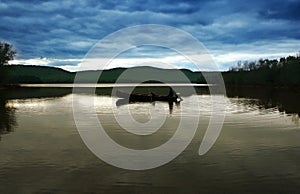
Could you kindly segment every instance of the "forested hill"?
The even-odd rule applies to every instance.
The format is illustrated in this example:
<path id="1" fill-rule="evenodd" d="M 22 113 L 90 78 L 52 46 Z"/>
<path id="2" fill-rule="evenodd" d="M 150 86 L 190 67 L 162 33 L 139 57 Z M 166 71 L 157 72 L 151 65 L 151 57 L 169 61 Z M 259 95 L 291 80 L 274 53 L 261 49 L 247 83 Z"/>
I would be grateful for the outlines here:
<path id="1" fill-rule="evenodd" d="M 28 83 L 70 83 L 73 81 L 74 77 L 75 74 L 64 70 L 59 68 L 43 66 L 20 65 L 6 65 L 4 70 L 7 78 L 6 82 L 11 84 Z"/>
<path id="2" fill-rule="evenodd" d="M 265 86 L 300 86 L 300 55 L 296 56 L 291 56 L 275 60 L 263 59 L 250 62 L 246 61 L 238 63 L 237 66 L 233 67 L 227 72 L 222 72 L 225 84 L 229 86 L 231 85 L 236 86 L 254 85 Z M 101 71 L 101 77 L 99 78 L 98 82 L 105 83 L 114 83 L 117 79 L 118 82 L 129 83 L 135 82 L 139 83 L 143 80 L 148 80 L 148 82 L 157 82 L 159 77 L 161 82 L 180 83 L 192 82 L 193 83 L 206 83 L 205 80 L 200 72 L 195 72 L 185 69 L 178 70 L 153 68 L 155 67 L 146 67 L 118 68 Z M 6 83 L 14 84 L 25 83 L 73 83 L 76 73 L 63 70 L 59 68 L 40 66 L 8 65 L 4 67 L 6 78 Z M 94 82 L 100 73 L 99 71 L 84 71 L 79 73 L 81 76 L 80 82 L 87 83 Z M 126 69 L 127 76 L 119 80 L 119 76 L 123 74 Z M 188 80 L 183 77 L 182 72 L 188 79 Z M 148 75 L 154 75 L 153 79 Z"/>
<path id="3" fill-rule="evenodd" d="M 189 70 L 184 69 L 180 70 L 162 69 L 150 67 L 134 67 L 129 69 L 123 68 L 118 68 L 107 70 L 101 71 L 101 75 L 98 82 L 105 83 L 114 83 L 125 70 L 127 70 L 127 76 L 117 81 L 127 83 L 135 82 L 139 82 L 146 78 L 150 75 L 154 75 L 153 79 L 145 79 L 149 82 L 157 82 L 157 78 L 161 78 L 163 83 L 164 82 L 182 83 L 186 82 L 201 83 L 205 83 L 201 73 L 197 72 L 193 72 Z M 5 66 L 5 71 L 8 78 L 6 82 L 11 84 L 30 83 L 73 83 L 76 73 L 63 70 L 59 68 L 42 66 L 16 65 Z M 100 70 L 96 71 L 86 71 L 78 72 L 81 76 L 80 82 L 87 83 L 94 82 L 94 78 L 99 76 Z M 186 77 L 189 79 L 188 81 Z"/>

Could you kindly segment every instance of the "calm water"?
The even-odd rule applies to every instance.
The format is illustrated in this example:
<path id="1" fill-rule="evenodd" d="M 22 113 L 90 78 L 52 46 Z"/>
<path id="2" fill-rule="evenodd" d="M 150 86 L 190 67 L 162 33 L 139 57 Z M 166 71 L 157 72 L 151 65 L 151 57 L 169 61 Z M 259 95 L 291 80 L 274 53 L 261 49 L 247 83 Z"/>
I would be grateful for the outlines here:
<path id="1" fill-rule="evenodd" d="M 110 97 L 111 88 L 98 88 L 96 97 L 89 95 L 84 92 L 75 94 L 68 88 L 22 88 L 14 90 L 1 91 L 0 108 L 1 117 L 0 122 L 0 193 L 200 193 L 207 192 L 230 193 L 298 193 L 300 188 L 300 127 L 299 120 L 300 106 L 298 102 L 300 95 L 297 91 L 253 88 L 235 89 L 227 90 L 227 110 L 225 122 L 220 136 L 211 150 L 203 156 L 198 156 L 198 150 L 210 118 L 211 112 L 210 96 L 205 88 L 197 88 L 198 95 L 189 95 L 183 96 L 184 102 L 179 106 L 174 106 L 171 111 L 168 103 L 159 102 L 155 104 L 145 103 L 126 104 L 117 108 L 121 113 L 128 108 L 135 119 L 143 123 L 150 119 L 149 110 L 158 107 L 157 114 L 164 115 L 167 119 L 163 126 L 164 130 L 160 130 L 149 136 L 134 135 L 122 130 L 114 118 L 112 110 L 116 97 Z M 96 112 L 107 132 L 112 138 L 120 144 L 130 148 L 141 149 L 147 149 L 158 146 L 172 137 L 180 119 L 180 113 L 183 107 L 193 110 L 193 103 L 197 98 L 200 102 L 201 115 L 197 133 L 191 143 L 184 152 L 168 164 L 151 170 L 135 171 L 120 169 L 105 163 L 92 154 L 82 141 L 77 131 L 73 117 L 72 104 L 73 94 L 84 101 L 95 100 Z M 184 115 L 189 117 L 194 115 Z"/>

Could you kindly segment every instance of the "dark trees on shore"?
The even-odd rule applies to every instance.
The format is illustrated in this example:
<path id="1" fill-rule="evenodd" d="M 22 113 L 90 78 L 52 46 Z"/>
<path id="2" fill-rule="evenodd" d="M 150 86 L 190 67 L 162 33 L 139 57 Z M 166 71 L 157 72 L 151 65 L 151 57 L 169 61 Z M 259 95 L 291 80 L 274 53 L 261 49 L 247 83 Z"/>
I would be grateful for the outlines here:
<path id="1" fill-rule="evenodd" d="M 269 60 L 271 59 L 261 59 L 257 61 L 250 61 L 238 62 L 237 66 L 231 67 L 229 71 L 224 73 L 224 79 L 227 84 L 240 85 L 255 85 L 259 84 L 266 85 L 300 85 L 300 54 L 294 56 L 283 57 L 279 60 L 275 59 Z"/>
<path id="2" fill-rule="evenodd" d="M 0 41 L 0 85 L 4 84 L 5 80 L 5 76 L 6 76 L 4 71 L 4 67 L 2 66 L 7 65 L 9 60 L 13 60 L 15 55 L 16 55 L 16 51 L 14 50 L 12 45 L 8 43 Z"/>

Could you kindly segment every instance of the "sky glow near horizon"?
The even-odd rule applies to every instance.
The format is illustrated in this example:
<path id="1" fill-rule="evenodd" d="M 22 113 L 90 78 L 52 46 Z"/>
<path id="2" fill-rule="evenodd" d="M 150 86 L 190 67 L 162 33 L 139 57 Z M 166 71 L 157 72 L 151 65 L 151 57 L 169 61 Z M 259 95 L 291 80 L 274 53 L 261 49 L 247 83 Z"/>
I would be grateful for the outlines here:
<path id="1" fill-rule="evenodd" d="M 249 2 L 243 2 L 235 0 L 173 1 L 161 1 L 151 0 L 140 3 L 134 0 L 122 1 L 81 1 L 77 2 L 69 0 L 62 1 L 54 0 L 40 2 L 36 0 L 27 1 L 23 0 L 12 1 L 2 0 L 0 4 L 0 14 L 2 22 L 0 24 L 0 40 L 9 42 L 14 45 L 18 52 L 16 59 L 9 64 L 40 65 L 59 67 L 69 71 L 77 71 L 84 57 L 92 47 L 102 38 L 120 29 L 141 24 L 159 24 L 172 26 L 188 32 L 203 43 L 221 70 L 225 70 L 234 65 L 240 60 L 257 60 L 261 58 L 278 58 L 296 54 L 300 49 L 300 34 L 299 30 L 300 22 L 300 1 L 256 0 Z M 158 66 L 162 67 L 185 68 L 193 70 L 193 64 L 177 53 L 167 53 L 158 48 L 142 48 L 133 49 L 111 62 L 110 67 L 129 67 L 139 65 Z M 97 68 L 97 64 L 88 68 Z M 208 66 L 202 70 L 209 70 Z"/>

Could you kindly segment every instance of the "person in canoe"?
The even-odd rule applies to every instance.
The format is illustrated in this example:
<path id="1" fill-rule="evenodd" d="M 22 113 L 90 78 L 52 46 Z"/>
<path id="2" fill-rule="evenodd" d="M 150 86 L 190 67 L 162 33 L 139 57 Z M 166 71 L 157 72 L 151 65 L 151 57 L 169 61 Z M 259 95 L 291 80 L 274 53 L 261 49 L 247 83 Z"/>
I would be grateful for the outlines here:
<path id="1" fill-rule="evenodd" d="M 178 102 L 182 101 L 182 99 L 179 94 L 180 93 L 176 93 L 172 88 L 173 87 L 169 87 L 169 92 L 168 96 L 169 98 L 173 98 L 177 100 L 175 101 Z"/>

